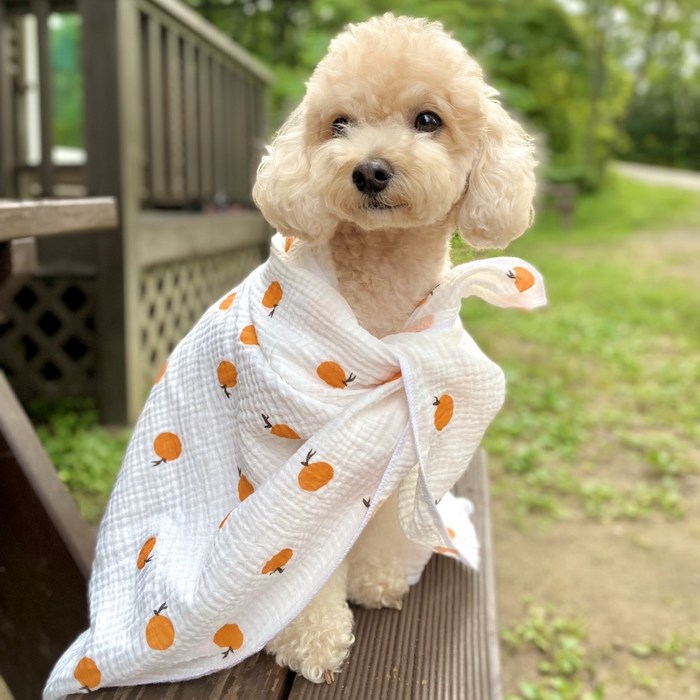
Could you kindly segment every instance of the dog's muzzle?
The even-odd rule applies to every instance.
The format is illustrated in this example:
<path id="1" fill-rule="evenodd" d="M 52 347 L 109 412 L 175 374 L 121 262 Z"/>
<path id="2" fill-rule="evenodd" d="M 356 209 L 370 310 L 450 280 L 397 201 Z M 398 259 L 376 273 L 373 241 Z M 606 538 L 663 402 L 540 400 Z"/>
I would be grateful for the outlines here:
<path id="1" fill-rule="evenodd" d="M 373 159 L 358 164 L 354 169 L 352 175 L 352 180 L 359 192 L 369 195 L 374 195 L 385 189 L 389 183 L 393 175 L 393 170 L 390 164 L 386 161 L 382 159 Z"/>

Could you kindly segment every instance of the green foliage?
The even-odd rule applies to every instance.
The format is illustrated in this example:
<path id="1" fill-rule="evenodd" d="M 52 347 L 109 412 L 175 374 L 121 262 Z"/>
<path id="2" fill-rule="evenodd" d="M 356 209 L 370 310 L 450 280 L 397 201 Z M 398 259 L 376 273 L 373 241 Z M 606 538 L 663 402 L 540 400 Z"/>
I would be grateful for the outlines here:
<path id="1" fill-rule="evenodd" d="M 272 89 L 273 124 L 279 124 L 303 93 L 303 84 L 326 49 L 331 38 L 349 22 L 360 21 L 387 11 L 438 20 L 475 55 L 485 68 L 489 81 L 502 92 L 504 103 L 527 121 L 532 129 L 543 136 L 552 163 L 561 178 L 571 167 L 584 164 L 588 169 L 585 179 L 597 181 L 600 162 L 607 156 L 609 143 L 617 138 L 615 121 L 623 110 L 630 80 L 612 58 L 608 59 L 605 83 L 593 105 L 590 86 L 591 43 L 585 23 L 566 11 L 556 0 L 535 0 L 525 3 L 515 0 L 466 3 L 455 0 L 439 0 L 428 4 L 414 0 L 296 0 L 290 3 L 270 0 L 256 4 L 242 0 L 188 0 L 192 5 L 250 51 L 272 66 L 278 78 Z M 586 139 L 592 139 L 597 159 L 594 163 L 586 163 Z"/>
<path id="2" fill-rule="evenodd" d="M 632 644 L 625 650 L 638 661 L 628 667 L 628 671 L 637 687 L 653 691 L 660 684 L 653 673 L 662 670 L 664 663 L 677 673 L 686 672 L 700 674 L 700 635 L 674 632 L 661 641 L 646 641 Z"/>
<path id="3" fill-rule="evenodd" d="M 650 86 L 646 91 L 635 95 L 623 125 L 628 136 L 626 147 L 618 149 L 618 153 L 630 160 L 684 168 L 700 170 L 700 129 L 697 116 L 700 112 L 700 70 L 687 80 L 677 79 L 664 81 Z"/>
<path id="4" fill-rule="evenodd" d="M 502 632 L 502 638 L 506 645 L 506 650 L 515 651 L 534 650 L 543 658 L 537 666 L 541 678 L 534 682 L 522 681 L 519 686 L 519 695 L 509 696 L 508 700 L 603 700 L 603 686 L 595 681 L 592 664 L 586 659 L 585 641 L 586 635 L 582 623 L 578 620 L 563 617 L 551 608 L 529 604 L 525 618 L 521 622 Z"/>
<path id="5" fill-rule="evenodd" d="M 50 38 L 51 62 L 53 74 L 54 140 L 57 145 L 76 147 L 82 147 L 84 142 L 83 127 L 83 81 L 80 63 L 81 41 L 81 25 L 79 16 L 75 14 L 61 14 L 57 20 L 52 20 Z"/>
<path id="6" fill-rule="evenodd" d="M 130 435 L 129 430 L 113 430 L 100 426 L 94 403 L 89 400 L 67 400 L 56 402 L 34 402 L 29 411 L 33 421 L 37 424 L 37 433 L 45 449 L 56 466 L 59 477 L 68 487 L 76 499 L 82 515 L 88 522 L 97 523 L 101 517 L 123 457 Z"/>
<path id="7" fill-rule="evenodd" d="M 654 3 L 641 3 L 636 0 L 580 0 L 577 4 L 552 0 L 496 0 L 465 3 L 460 0 L 436 0 L 430 4 L 416 0 L 220 0 L 187 0 L 189 4 L 263 61 L 271 65 L 278 79 L 272 90 L 273 124 L 278 125 L 302 95 L 303 85 L 331 39 L 346 24 L 388 11 L 439 20 L 484 64 L 489 80 L 501 91 L 506 105 L 520 114 L 541 135 L 549 165 L 544 174 L 555 179 L 597 185 L 605 163 L 613 153 L 635 160 L 695 168 L 700 168 L 700 130 L 696 116 L 700 107 L 699 79 L 696 48 L 700 39 L 700 20 L 696 0 L 660 0 Z"/>

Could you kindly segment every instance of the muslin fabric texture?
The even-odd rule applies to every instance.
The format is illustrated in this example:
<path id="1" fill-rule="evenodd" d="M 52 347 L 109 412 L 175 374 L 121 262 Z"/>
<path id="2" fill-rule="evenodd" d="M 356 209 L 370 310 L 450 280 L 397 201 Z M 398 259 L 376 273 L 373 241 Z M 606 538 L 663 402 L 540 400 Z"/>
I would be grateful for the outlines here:
<path id="1" fill-rule="evenodd" d="M 492 258 L 456 266 L 414 311 L 404 331 L 378 340 L 362 328 L 338 290 L 331 266 L 312 245 L 275 235 L 269 260 L 209 309 L 175 349 L 151 392 L 137 425 L 101 525 L 90 587 L 90 626 L 61 657 L 47 683 L 43 698 L 53 700 L 99 687 L 174 681 L 204 675 L 234 665 L 259 650 L 300 613 L 342 560 L 377 508 L 398 488 L 400 526 L 413 544 L 404 552 L 407 578 L 415 583 L 433 550 L 478 566 L 478 544 L 469 517 L 471 504 L 448 493 L 461 476 L 504 398 L 504 376 L 462 328 L 459 315 L 462 298 L 475 295 L 494 305 L 533 308 L 546 303 L 542 278 L 532 266 L 516 258 Z"/>

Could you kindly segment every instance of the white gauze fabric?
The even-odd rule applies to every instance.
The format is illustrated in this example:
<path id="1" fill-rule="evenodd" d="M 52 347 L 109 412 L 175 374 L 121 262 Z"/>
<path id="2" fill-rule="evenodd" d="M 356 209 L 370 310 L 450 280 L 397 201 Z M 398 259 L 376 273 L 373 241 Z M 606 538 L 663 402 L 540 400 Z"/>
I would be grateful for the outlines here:
<path id="1" fill-rule="evenodd" d="M 498 306 L 530 309 L 546 303 L 540 273 L 520 259 L 501 257 L 456 266 L 416 309 L 402 332 L 378 340 L 362 328 L 337 289 L 332 267 L 309 245 L 275 235 L 270 259 L 209 310 L 174 351 L 150 395 L 136 427 L 100 529 L 90 588 L 90 626 L 60 658 L 45 688 L 45 700 L 95 688 L 181 680 L 207 674 L 238 663 L 259 650 L 301 612 L 339 564 L 379 506 L 398 488 L 400 526 L 414 546 L 405 547 L 406 578 L 415 583 L 433 550 L 450 555 L 476 568 L 479 546 L 469 518 L 470 504 L 447 493 L 467 467 L 488 425 L 504 401 L 504 380 L 501 370 L 484 355 L 460 325 L 461 298 L 474 295 Z"/>

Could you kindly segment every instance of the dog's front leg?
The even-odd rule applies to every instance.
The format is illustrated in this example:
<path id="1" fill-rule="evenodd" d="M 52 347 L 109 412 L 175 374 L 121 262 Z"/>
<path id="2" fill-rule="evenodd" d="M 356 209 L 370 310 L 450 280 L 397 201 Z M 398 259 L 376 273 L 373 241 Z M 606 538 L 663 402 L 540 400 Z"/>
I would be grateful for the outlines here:
<path id="1" fill-rule="evenodd" d="M 409 589 L 402 557 L 407 540 L 398 523 L 398 495 L 395 491 L 376 513 L 359 538 L 348 556 L 348 597 L 353 602 L 367 608 L 379 608 L 386 607 L 401 609 L 403 598 Z"/>
<path id="2" fill-rule="evenodd" d="M 288 667 L 313 682 L 332 682 L 333 674 L 340 671 L 343 663 L 349 654 L 354 638 L 352 633 L 353 617 L 347 601 L 347 560 L 344 560 L 323 587 L 295 620 L 266 645 L 266 651 L 274 656 L 278 664 Z"/>

